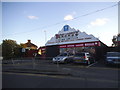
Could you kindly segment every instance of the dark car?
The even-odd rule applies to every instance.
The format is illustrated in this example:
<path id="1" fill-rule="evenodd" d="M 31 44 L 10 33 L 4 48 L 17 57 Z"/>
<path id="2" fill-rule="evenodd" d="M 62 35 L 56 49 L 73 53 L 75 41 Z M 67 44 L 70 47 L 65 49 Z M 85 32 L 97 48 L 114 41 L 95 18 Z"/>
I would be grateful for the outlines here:
<path id="1" fill-rule="evenodd" d="M 83 52 L 79 53 L 76 53 L 73 58 L 73 63 L 83 63 L 88 65 L 94 62 L 95 62 L 95 57 L 94 59 L 93 55 L 88 52 Z"/>
<path id="2" fill-rule="evenodd" d="M 106 63 L 106 65 L 115 64 L 120 64 L 120 52 L 107 52 L 105 61 Z"/>

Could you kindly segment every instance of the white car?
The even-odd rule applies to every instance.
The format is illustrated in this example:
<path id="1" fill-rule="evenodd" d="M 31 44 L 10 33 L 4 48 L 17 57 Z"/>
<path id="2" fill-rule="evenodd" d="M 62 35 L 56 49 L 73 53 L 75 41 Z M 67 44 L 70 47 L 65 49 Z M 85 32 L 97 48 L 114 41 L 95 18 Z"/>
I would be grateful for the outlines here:
<path id="1" fill-rule="evenodd" d="M 59 55 L 55 57 L 54 57 L 52 61 L 54 62 L 52 63 L 68 63 L 72 62 L 73 54 L 63 53 Z"/>

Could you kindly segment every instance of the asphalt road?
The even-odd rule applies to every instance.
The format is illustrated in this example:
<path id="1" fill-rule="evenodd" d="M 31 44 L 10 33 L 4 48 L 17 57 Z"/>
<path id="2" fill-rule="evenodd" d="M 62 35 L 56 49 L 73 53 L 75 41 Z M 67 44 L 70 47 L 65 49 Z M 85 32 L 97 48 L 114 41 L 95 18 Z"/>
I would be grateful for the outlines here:
<path id="1" fill-rule="evenodd" d="M 88 66 L 83 65 L 79 64 L 78 65 L 74 64 L 61 64 L 57 65 L 47 61 L 43 62 L 31 63 L 22 63 L 18 62 L 13 64 L 6 64 L 2 65 L 3 72 L 2 75 L 2 82 L 3 88 L 118 88 L 119 84 L 120 84 L 119 79 L 120 68 L 115 67 L 111 66 L 106 66 L 101 62 L 97 62 Z M 69 75 L 54 75 L 53 72 L 56 73 L 71 74 Z M 49 74 L 51 75 L 43 73 L 41 75 L 40 71 L 45 72 L 46 71 L 53 74 Z M 10 71 L 11 70 L 18 70 L 17 72 L 15 71 Z M 37 73 L 37 74 L 33 72 L 34 71 L 38 72 Z M 30 71 L 29 72 L 29 73 L 26 72 Z M 7 73 L 6 71 L 7 69 Z M 37 71 L 38 69 L 39 71 Z M 10 72 L 8 72 L 9 70 Z"/>
<path id="2" fill-rule="evenodd" d="M 3 73 L 3 79 L 2 86 L 3 84 L 2 88 L 118 88 L 118 82 L 116 81 L 107 80 L 93 79 L 72 77 L 60 76 L 54 76 L 44 75 L 36 74 L 20 73 Z"/>
<path id="3" fill-rule="evenodd" d="M 120 84 L 120 80 L 119 76 L 120 72 L 120 68 L 109 66 L 111 67 L 109 67 L 105 65 L 101 62 L 97 62 L 88 66 L 79 64 L 61 64 L 57 65 L 47 61 L 43 62 L 33 62 L 21 63 L 19 62 L 11 64 L 6 64 L 2 65 L 3 69 L 2 82 L 3 88 L 118 88 L 119 84 Z M 54 76 L 53 72 L 55 73 L 59 73 L 59 74 Z M 51 74 L 46 74 L 46 71 L 50 73 L 53 73 Z M 60 73 L 62 73 L 65 75 L 59 75 Z M 43 73 L 41 75 L 41 72 L 45 72 Z M 66 74 L 70 74 L 71 75 L 66 75 Z M 38 73 L 35 73 L 36 71 Z M 12 70 L 14 71 L 9 71 Z M 29 74 L 28 72 L 29 70 Z M 33 72 L 34 70 L 35 72 Z M 16 71 L 17 70 L 19 71 Z"/>

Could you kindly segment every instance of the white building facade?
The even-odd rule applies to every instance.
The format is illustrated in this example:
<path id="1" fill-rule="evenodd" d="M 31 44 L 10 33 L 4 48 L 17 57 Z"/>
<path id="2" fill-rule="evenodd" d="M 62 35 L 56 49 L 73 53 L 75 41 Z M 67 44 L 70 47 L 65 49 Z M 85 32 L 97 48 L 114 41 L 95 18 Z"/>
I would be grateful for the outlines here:
<path id="1" fill-rule="evenodd" d="M 69 25 L 65 25 L 62 29 L 62 30 L 57 33 L 59 34 L 57 34 L 48 41 L 45 45 L 45 46 L 56 45 L 68 44 L 77 43 L 92 42 L 98 42 L 99 40 L 99 39 L 94 37 L 93 35 L 89 35 L 84 32 L 82 32 L 79 30 L 75 30 L 75 29 L 70 27 Z"/>
<path id="2" fill-rule="evenodd" d="M 58 34 L 57 34 L 49 40 L 47 42 L 45 45 L 47 48 L 47 46 L 51 46 L 55 45 L 59 46 L 60 49 L 60 53 L 68 52 L 73 53 L 79 52 L 86 51 L 90 52 L 95 53 L 94 47 L 101 46 L 100 40 L 92 35 L 93 34 L 88 35 L 87 33 L 83 32 L 82 32 L 79 30 L 75 30 L 75 29 L 70 27 L 69 25 L 64 25 L 66 26 L 63 26 L 62 30 L 59 31 Z"/>

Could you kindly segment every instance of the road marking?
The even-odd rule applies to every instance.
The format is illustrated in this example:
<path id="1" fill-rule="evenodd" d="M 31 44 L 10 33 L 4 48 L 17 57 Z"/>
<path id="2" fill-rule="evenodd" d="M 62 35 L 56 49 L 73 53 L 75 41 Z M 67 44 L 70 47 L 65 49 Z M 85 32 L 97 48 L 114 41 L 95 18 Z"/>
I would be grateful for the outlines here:
<path id="1" fill-rule="evenodd" d="M 33 65 L 33 63 L 24 63 L 20 64 L 22 63 L 19 63 L 15 64 L 1 64 L 4 66 L 12 66 L 10 65 L 14 66 L 27 65 Z"/>
<path id="2" fill-rule="evenodd" d="M 74 79 L 78 80 L 79 78 L 79 80 L 92 81 L 97 82 L 95 81 L 101 82 L 114 83 L 120 83 L 119 81 L 112 80 L 98 79 L 93 78 L 95 79 L 89 78 L 89 79 L 86 77 L 76 77 L 66 76 L 68 77 L 64 76 L 59 76 L 53 75 L 39 74 L 26 73 L 22 73 L 8 72 L 3 72 L 3 74 L 9 74 L 22 75 L 35 76 L 48 77 L 55 78 L 68 79 L 72 79 L 76 80 Z"/>
<path id="3" fill-rule="evenodd" d="M 88 68 L 93 65 L 99 63 L 97 62 L 94 63 L 89 65 L 85 68 Z"/>
<path id="4" fill-rule="evenodd" d="M 18 75 L 22 75 L 35 76 L 46 76 L 48 75 L 42 74 L 38 74 L 26 73 L 22 73 L 10 72 L 1 72 L 4 74 L 13 74 Z"/>

